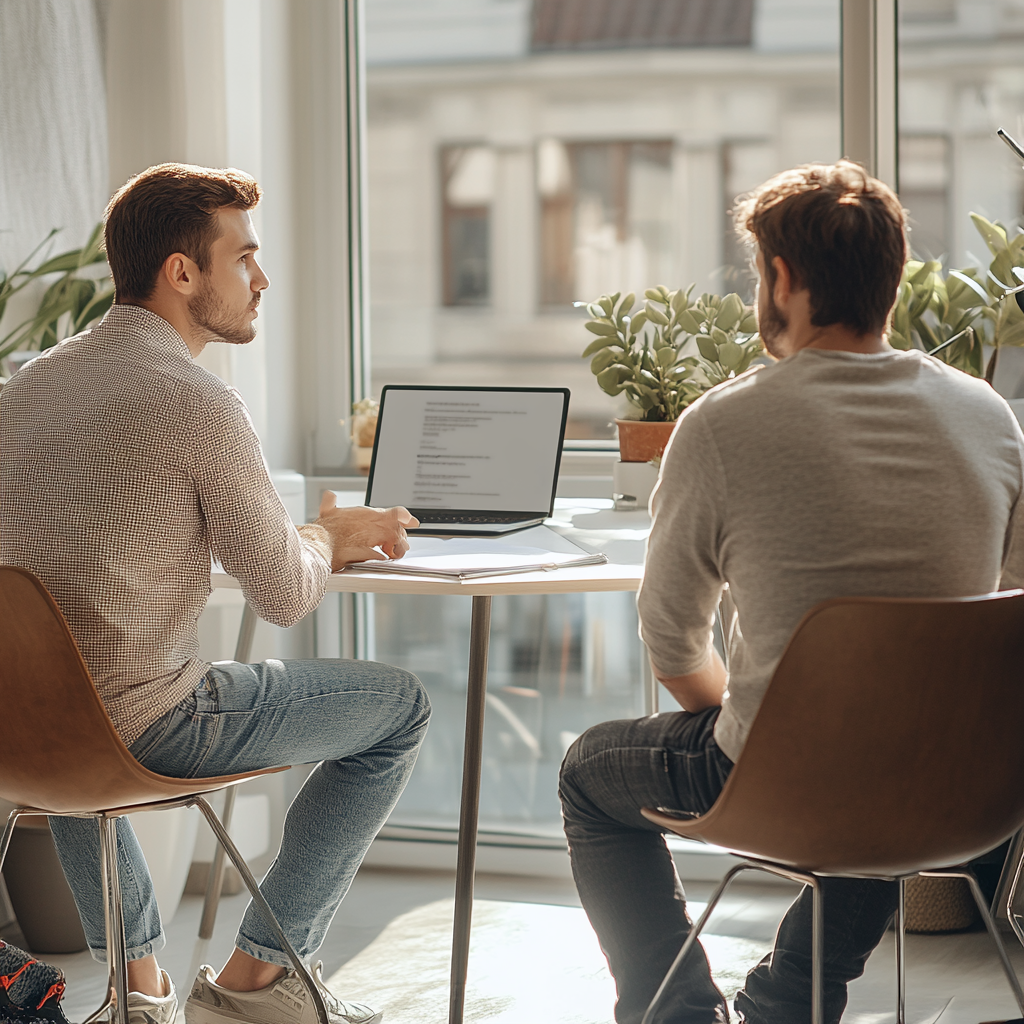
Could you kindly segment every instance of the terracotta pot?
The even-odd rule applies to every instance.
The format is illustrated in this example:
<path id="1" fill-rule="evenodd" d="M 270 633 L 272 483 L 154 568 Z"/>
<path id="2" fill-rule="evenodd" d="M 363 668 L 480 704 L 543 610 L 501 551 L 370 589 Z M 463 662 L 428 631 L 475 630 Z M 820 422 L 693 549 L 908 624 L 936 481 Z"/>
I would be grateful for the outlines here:
<path id="1" fill-rule="evenodd" d="M 615 419 L 619 437 L 620 459 L 624 462 L 647 462 L 662 455 L 675 426 L 675 422 L 647 422 L 636 420 Z"/>

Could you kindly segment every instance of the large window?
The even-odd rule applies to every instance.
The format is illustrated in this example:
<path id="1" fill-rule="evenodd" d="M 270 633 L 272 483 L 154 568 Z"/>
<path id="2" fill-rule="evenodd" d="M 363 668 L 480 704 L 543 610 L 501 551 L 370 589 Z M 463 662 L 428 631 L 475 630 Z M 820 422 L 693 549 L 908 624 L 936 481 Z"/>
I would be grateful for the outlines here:
<path id="1" fill-rule="evenodd" d="M 640 3 L 579 3 L 574 0 L 366 0 L 372 386 L 419 382 L 569 386 L 572 392 L 568 437 L 614 437 L 613 417 L 624 412 L 623 402 L 599 391 L 580 353 L 588 341 L 575 302 L 610 292 L 693 285 L 700 291 L 751 290 L 747 259 L 734 242 L 726 215 L 735 196 L 775 171 L 807 160 L 833 160 L 840 155 L 839 78 L 839 0 L 663 0 Z"/>
<path id="2" fill-rule="evenodd" d="M 736 195 L 793 163 L 839 157 L 839 0 L 653 0 L 643 3 L 540 0 L 366 0 L 372 383 L 490 384 L 568 386 L 572 391 L 568 437 L 609 438 L 622 405 L 599 390 L 581 353 L 589 339 L 574 303 L 609 292 L 695 285 L 698 291 L 750 290 L 748 259 L 733 240 L 727 213 Z M 487 829 L 558 836 L 557 769 L 568 743 L 592 723 L 643 712 L 643 661 L 632 594 L 506 598 L 494 601 L 481 818 Z M 436 711 L 416 773 L 393 818 L 395 824 L 451 827 L 457 820 L 470 603 L 378 596 L 369 602 L 373 654 L 422 676 Z"/>

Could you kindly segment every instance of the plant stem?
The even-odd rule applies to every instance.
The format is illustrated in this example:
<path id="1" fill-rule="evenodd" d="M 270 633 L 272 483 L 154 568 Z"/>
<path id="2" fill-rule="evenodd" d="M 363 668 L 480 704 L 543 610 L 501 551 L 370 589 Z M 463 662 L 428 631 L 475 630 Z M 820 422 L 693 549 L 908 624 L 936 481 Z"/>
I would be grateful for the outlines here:
<path id="1" fill-rule="evenodd" d="M 986 368 L 984 378 L 989 385 L 992 385 L 999 352 L 999 347 L 994 347 Z"/>

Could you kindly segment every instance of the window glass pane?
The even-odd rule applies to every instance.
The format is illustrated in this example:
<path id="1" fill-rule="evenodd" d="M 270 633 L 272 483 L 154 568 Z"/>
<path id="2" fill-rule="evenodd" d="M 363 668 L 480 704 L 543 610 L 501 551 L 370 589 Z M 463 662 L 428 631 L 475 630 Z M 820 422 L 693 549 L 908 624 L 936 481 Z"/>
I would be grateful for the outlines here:
<path id="1" fill-rule="evenodd" d="M 1020 162 L 994 134 L 1000 126 L 1020 141 L 1024 134 L 1024 6 L 1017 0 L 899 0 L 899 191 L 910 216 L 910 243 L 915 258 L 941 260 L 945 271 L 975 267 L 983 280 L 992 257 L 971 220 L 971 212 L 1002 223 L 1012 234 L 1018 230 L 1024 205 L 1024 174 Z M 1008 397 L 1024 396 L 1024 354 L 1018 348 L 1001 350 L 994 384 Z"/>
<path id="2" fill-rule="evenodd" d="M 387 0 L 366 0 L 372 384 L 423 382 L 569 386 L 572 392 L 568 437 L 614 437 L 613 417 L 626 412 L 625 400 L 604 395 L 579 354 L 589 341 L 574 303 L 608 292 L 695 285 L 697 292 L 740 289 L 749 299 L 752 284 L 746 256 L 734 242 L 728 211 L 735 196 L 781 168 L 809 160 L 835 160 L 840 148 L 838 69 L 839 0 Z"/>
<path id="3" fill-rule="evenodd" d="M 573 391 L 567 437 L 614 437 L 612 419 L 627 407 L 599 390 L 581 353 L 591 339 L 573 302 L 659 285 L 752 294 L 746 254 L 735 244 L 728 212 L 736 195 L 786 167 L 809 160 L 834 161 L 840 154 L 838 60 L 840 0 L 366 0 L 372 376 L 375 390 L 388 383 L 568 386 Z M 495 599 L 481 816 L 490 827 L 558 832 L 557 769 L 567 743 L 592 723 L 642 713 L 641 657 L 633 595 L 609 594 Z M 454 825 L 458 808 L 470 611 L 468 601 L 375 597 L 376 656 L 422 675 L 436 712 L 415 776 L 395 815 L 398 822 Z"/>
<path id="4" fill-rule="evenodd" d="M 575 738 L 595 722 L 642 715 L 641 652 L 633 594 L 624 593 L 505 597 L 493 600 L 481 796 L 481 828 L 560 836 L 557 776 L 562 757 Z M 424 598 L 377 595 L 373 600 L 376 640 L 375 657 L 417 673 L 428 689 L 433 709 L 432 721 L 415 772 L 391 820 L 393 824 L 448 828 L 457 825 L 461 782 L 471 608 L 469 598 Z"/>

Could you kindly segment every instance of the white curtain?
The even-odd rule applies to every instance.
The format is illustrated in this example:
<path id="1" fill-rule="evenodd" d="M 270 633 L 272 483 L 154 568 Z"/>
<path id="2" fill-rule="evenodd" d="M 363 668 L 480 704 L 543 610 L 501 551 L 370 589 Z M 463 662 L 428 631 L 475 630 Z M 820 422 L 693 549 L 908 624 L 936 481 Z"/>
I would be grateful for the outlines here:
<path id="1" fill-rule="evenodd" d="M 102 31 L 98 9 L 92 0 L 0 0 L 0 267 L 10 272 L 53 227 L 62 229 L 49 250 L 53 253 L 81 245 L 101 216 L 108 197 L 107 120 Z"/>

